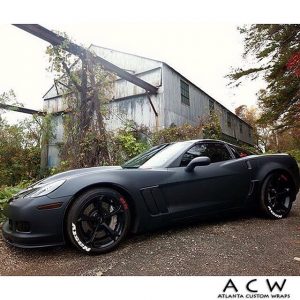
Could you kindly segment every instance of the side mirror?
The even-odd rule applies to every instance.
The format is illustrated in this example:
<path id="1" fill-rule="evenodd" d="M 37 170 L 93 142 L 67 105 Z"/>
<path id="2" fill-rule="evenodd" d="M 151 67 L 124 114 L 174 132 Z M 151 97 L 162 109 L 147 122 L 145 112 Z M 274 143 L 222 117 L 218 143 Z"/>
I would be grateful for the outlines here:
<path id="1" fill-rule="evenodd" d="M 211 162 L 210 158 L 205 156 L 201 157 L 199 157 L 192 159 L 188 165 L 186 166 L 185 170 L 188 172 L 192 172 L 196 166 L 205 166 L 210 164 Z"/>

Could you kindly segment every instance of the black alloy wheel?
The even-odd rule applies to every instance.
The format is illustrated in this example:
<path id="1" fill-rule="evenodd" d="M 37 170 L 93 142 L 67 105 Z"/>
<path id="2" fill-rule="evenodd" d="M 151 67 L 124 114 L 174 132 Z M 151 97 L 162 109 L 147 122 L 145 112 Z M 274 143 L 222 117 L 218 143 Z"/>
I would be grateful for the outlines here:
<path id="1" fill-rule="evenodd" d="M 85 252 L 92 253 L 104 253 L 113 250 L 125 237 L 128 231 L 130 224 L 130 212 L 128 203 L 121 194 L 114 190 L 106 188 L 94 188 L 84 193 L 75 201 L 70 210 L 67 219 L 67 225 L 68 235 L 71 241 L 76 247 Z"/>
<path id="2" fill-rule="evenodd" d="M 284 173 L 279 171 L 268 175 L 264 182 L 262 187 L 261 202 L 261 208 L 264 213 L 268 216 L 275 219 L 280 219 L 286 217 L 289 213 L 292 207 L 292 204 L 295 198 L 295 194 L 292 183 L 288 176 Z"/>

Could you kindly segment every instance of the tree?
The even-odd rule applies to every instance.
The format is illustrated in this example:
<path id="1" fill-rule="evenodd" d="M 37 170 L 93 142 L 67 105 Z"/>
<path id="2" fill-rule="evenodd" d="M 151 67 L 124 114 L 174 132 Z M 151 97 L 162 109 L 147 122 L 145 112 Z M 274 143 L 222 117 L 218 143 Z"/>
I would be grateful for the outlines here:
<path id="1" fill-rule="evenodd" d="M 267 151 L 269 148 L 270 140 L 272 135 L 273 137 L 274 133 L 274 128 L 273 126 L 258 122 L 260 118 L 261 114 L 257 107 L 253 106 L 251 107 L 247 107 L 247 105 L 241 105 L 235 109 L 235 110 L 236 115 L 253 127 L 253 135 L 256 149 L 261 150 Z"/>
<path id="2" fill-rule="evenodd" d="M 22 104 L 17 101 L 16 96 L 13 90 L 9 90 L 8 92 L 4 92 L 0 94 L 0 104 L 6 104 L 10 105 L 23 106 Z M 0 108 L 0 122 L 3 122 L 2 114 L 5 113 L 5 110 L 1 109 L 1 106 Z"/>
<path id="3" fill-rule="evenodd" d="M 65 103 L 67 112 L 64 116 L 64 142 L 61 148 L 61 158 L 64 162 L 67 168 L 74 168 L 95 166 L 109 163 L 112 161 L 109 149 L 109 141 L 105 125 L 105 117 L 107 113 L 107 104 L 111 97 L 112 86 L 114 78 L 112 74 L 106 72 L 98 65 L 93 63 L 93 58 L 86 53 L 84 53 L 78 58 L 64 50 L 70 41 L 65 34 L 60 34 L 67 38 L 67 42 L 59 46 L 48 46 L 46 52 L 49 56 L 50 65 L 49 70 L 55 73 L 56 80 L 60 81 L 64 87 L 63 96 Z"/>
<path id="4" fill-rule="evenodd" d="M 253 106 L 249 108 L 247 105 L 239 105 L 235 110 L 235 114 L 247 123 L 252 126 L 253 130 L 253 136 L 254 142 L 257 148 L 259 148 L 259 143 L 260 139 L 259 130 L 260 128 L 257 122 L 259 118 L 259 114 L 257 108 Z"/>
<path id="5" fill-rule="evenodd" d="M 6 111 L 0 109 L 0 187 L 4 185 L 14 185 L 25 179 L 26 181 L 38 178 L 40 174 L 41 141 L 41 137 L 44 128 L 44 124 L 41 118 L 37 116 L 33 116 L 24 120 L 17 125 L 10 125 L 1 115 Z M 8 92 L 3 92 L 0 96 L 0 103 L 19 106 L 23 106 L 20 102 L 19 103 L 13 90 L 9 90 Z"/>
<path id="6" fill-rule="evenodd" d="M 300 149 L 300 128 L 295 128 L 287 129 L 284 131 L 277 131 L 272 124 L 265 124 L 258 122 L 261 113 L 256 106 L 248 107 L 245 105 L 241 105 L 235 109 L 235 113 L 242 119 L 253 127 L 254 135 L 254 139 L 256 142 L 256 147 L 260 150 L 276 152 L 288 152 L 295 149 Z"/>
<path id="7" fill-rule="evenodd" d="M 240 33 L 244 36 L 244 59 L 252 60 L 253 64 L 248 68 L 238 68 L 234 70 L 227 76 L 231 79 L 231 84 L 239 85 L 244 77 L 249 77 L 253 80 L 260 76 L 266 81 L 266 88 L 259 91 L 258 96 L 259 105 L 262 111 L 258 122 L 266 124 L 274 124 L 274 129 L 283 131 L 292 128 L 300 128 L 300 83 L 299 79 L 300 69 L 300 24 L 259 24 L 257 25 L 249 25 L 239 28 Z"/>
<path id="8" fill-rule="evenodd" d="M 208 118 L 208 119 L 203 122 L 203 137 L 205 138 L 216 139 L 220 139 L 222 135 L 222 131 L 220 123 L 218 116 L 214 113 L 211 113 Z"/>
<path id="9" fill-rule="evenodd" d="M 113 158 L 113 163 L 120 165 L 137 155 L 147 150 L 150 146 L 149 139 L 150 141 L 150 131 L 148 127 L 141 125 L 136 124 L 133 120 L 128 120 L 123 127 L 119 128 L 114 134 L 110 133 L 110 140 L 111 138 L 110 144 L 111 152 L 114 153 Z"/>
<path id="10" fill-rule="evenodd" d="M 13 185 L 17 184 L 21 181 L 24 180 L 28 181 L 39 177 L 40 171 L 40 165 L 41 149 L 40 145 L 41 133 L 41 128 L 35 120 L 26 120 L 17 125 L 11 125 L 3 120 L 0 123 L 0 187 L 4 185 Z"/>

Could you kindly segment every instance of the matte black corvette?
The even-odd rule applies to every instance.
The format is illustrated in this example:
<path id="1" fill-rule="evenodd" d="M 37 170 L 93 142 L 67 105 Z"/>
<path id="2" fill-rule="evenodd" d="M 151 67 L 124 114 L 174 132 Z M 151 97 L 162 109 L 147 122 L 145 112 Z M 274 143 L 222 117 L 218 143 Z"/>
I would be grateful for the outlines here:
<path id="1" fill-rule="evenodd" d="M 90 253 L 103 253 L 113 249 L 123 240 L 129 231 L 136 233 L 153 229 L 169 224 L 223 211 L 250 206 L 256 206 L 269 217 L 277 219 L 286 217 L 289 213 L 299 188 L 299 171 L 296 161 L 287 154 L 253 155 L 239 148 L 221 141 L 211 140 L 194 140 L 182 142 L 159 145 L 125 163 L 123 166 L 99 167 L 74 170 L 58 174 L 45 179 L 16 195 L 9 203 L 6 209 L 8 220 L 2 227 L 4 239 L 12 245 L 28 248 L 61 245 L 69 240 L 81 250 Z"/>

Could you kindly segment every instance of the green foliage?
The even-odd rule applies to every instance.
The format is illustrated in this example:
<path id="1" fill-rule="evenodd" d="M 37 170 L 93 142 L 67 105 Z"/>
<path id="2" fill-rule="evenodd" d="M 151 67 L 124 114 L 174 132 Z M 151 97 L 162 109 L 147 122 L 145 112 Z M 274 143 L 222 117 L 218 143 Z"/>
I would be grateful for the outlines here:
<path id="1" fill-rule="evenodd" d="M 221 127 L 218 116 L 214 113 L 212 113 L 209 117 L 209 119 L 204 123 L 203 128 L 203 136 L 204 138 L 215 139 L 221 139 L 222 133 Z"/>
<path id="2" fill-rule="evenodd" d="M 48 171 L 50 173 L 47 175 L 51 176 L 71 169 L 70 168 L 69 165 L 71 164 L 67 161 L 61 160 L 58 166 L 50 168 Z"/>
<path id="3" fill-rule="evenodd" d="M 62 169 L 70 169 L 111 164 L 114 153 L 110 153 L 109 148 L 110 137 L 105 126 L 105 118 L 109 113 L 106 105 L 112 97 L 112 90 L 114 75 L 105 71 L 100 65 L 95 63 L 94 57 L 93 53 L 83 51 L 78 57 L 71 54 L 67 51 L 70 40 L 64 33 L 58 33 L 66 38 L 66 42 L 62 45 L 58 46 L 49 46 L 46 51 L 48 55 L 50 65 L 48 70 L 54 74 L 56 78 L 64 88 L 63 95 L 66 114 L 64 116 L 64 140 L 60 148 L 60 157 L 63 162 Z"/>
<path id="4" fill-rule="evenodd" d="M 278 152 L 283 153 L 287 153 L 291 155 L 298 163 L 300 166 L 300 151 L 299 149 L 295 149 L 284 151 L 277 151 L 274 149 L 272 149 L 267 151 L 263 154 L 269 154 L 280 153 Z"/>
<path id="5" fill-rule="evenodd" d="M 21 106 L 19 107 L 23 106 L 22 104 L 17 101 L 16 96 L 13 90 L 9 90 L 8 92 L 4 92 L 0 94 L 0 104 L 14 105 Z M 0 124 L 4 121 L 2 117 L 2 113 L 3 114 L 7 111 L 5 110 L 0 108 Z"/>
<path id="6" fill-rule="evenodd" d="M 1 94 L 0 95 L 0 103 L 5 104 L 20 106 L 24 106 L 19 102 L 17 101 L 16 96 L 13 90 L 9 90 L 8 92 L 4 92 Z"/>
<path id="7" fill-rule="evenodd" d="M 238 145 L 236 146 L 238 146 L 245 150 L 255 154 L 260 154 L 262 153 L 261 150 L 249 145 L 250 144 L 238 143 Z"/>
<path id="8" fill-rule="evenodd" d="M 294 157 L 299 164 L 300 162 L 300 149 L 291 149 L 293 150 L 288 150 L 287 153 Z"/>
<path id="9" fill-rule="evenodd" d="M 3 211 L 4 207 L 11 198 L 17 193 L 29 186 L 32 183 L 29 181 L 22 181 L 22 182 L 15 186 L 4 186 L 0 188 L 0 223 L 4 221 L 5 220 L 5 216 L 3 215 Z"/>
<path id="10" fill-rule="evenodd" d="M 139 127 L 133 122 L 128 121 L 125 125 L 123 129 L 118 130 L 117 134 L 112 136 L 113 142 L 116 148 L 114 153 L 116 154 L 115 161 L 117 161 L 121 164 L 139 154 L 147 150 L 149 147 L 146 137 L 148 133 L 148 129 L 144 127 Z"/>
<path id="11" fill-rule="evenodd" d="M 300 29 L 300 24 L 257 24 L 255 25 L 249 25 L 239 28 L 240 33 L 244 35 L 244 58 L 249 61 L 253 61 L 254 66 L 245 69 L 237 68 L 228 76 L 235 85 L 239 85 L 244 77 L 255 79 L 260 76 L 265 80 L 267 84 L 266 88 L 260 91 L 258 95 L 260 108 L 263 110 L 259 121 L 264 124 L 269 125 L 273 125 L 275 129 L 285 130 L 289 128 L 300 128 L 300 96 L 299 74 L 300 62 L 300 45 L 299 41 Z"/>
<path id="12" fill-rule="evenodd" d="M 114 160 L 117 164 L 121 164 L 126 161 L 139 154 L 146 150 L 147 150 L 148 146 L 146 143 L 140 142 L 129 132 L 125 133 L 120 133 L 116 136 L 115 145 L 115 150 L 117 150 L 115 157 L 114 155 Z"/>
<path id="13" fill-rule="evenodd" d="M 201 137 L 202 133 L 202 126 L 193 126 L 189 124 L 185 124 L 181 126 L 171 126 L 168 128 L 163 129 L 153 133 L 152 138 L 152 144 L 155 145 L 164 143 L 168 143 L 172 142 L 181 141 L 189 139 L 196 139 Z"/>
<path id="14" fill-rule="evenodd" d="M 13 186 L 24 180 L 30 180 L 38 178 L 41 174 L 40 172 L 41 152 L 41 141 L 42 137 L 48 139 L 51 131 L 49 127 L 49 116 L 44 117 L 44 118 L 34 115 L 24 120 L 17 125 L 11 125 L 3 119 L 1 117 L 2 110 L 0 110 L 0 188 L 3 186 Z M 21 106 L 23 105 L 17 101 L 16 96 L 13 90 L 2 93 L 0 96 L 0 103 Z"/>
<path id="15" fill-rule="evenodd" d="M 26 120 L 17 125 L 10 125 L 3 121 L 0 124 L 0 187 L 4 185 L 17 185 L 20 181 L 33 179 L 38 177 L 40 169 L 40 157 L 41 153 L 40 140 L 40 130 L 35 121 Z"/>

